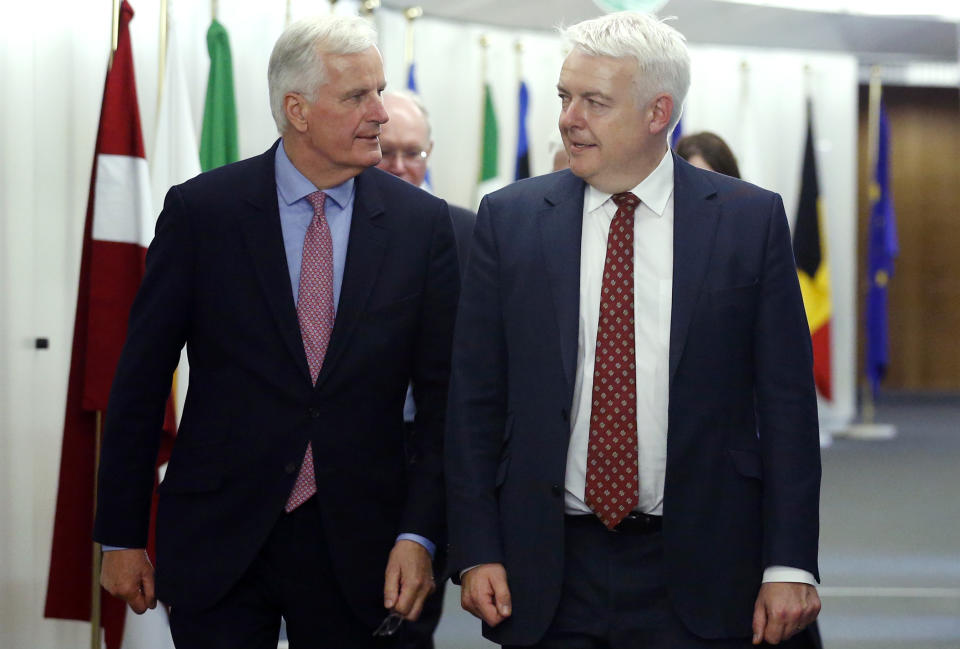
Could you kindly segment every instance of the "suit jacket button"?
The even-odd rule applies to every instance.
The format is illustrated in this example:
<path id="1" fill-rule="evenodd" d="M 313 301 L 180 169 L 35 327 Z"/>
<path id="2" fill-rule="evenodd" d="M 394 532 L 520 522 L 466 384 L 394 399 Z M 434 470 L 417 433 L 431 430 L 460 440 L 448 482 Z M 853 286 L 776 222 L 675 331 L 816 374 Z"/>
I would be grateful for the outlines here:
<path id="1" fill-rule="evenodd" d="M 298 469 L 298 464 L 295 462 L 289 462 L 284 466 L 284 470 L 288 475 L 295 473 Z"/>
<path id="2" fill-rule="evenodd" d="M 551 493 L 556 497 L 562 496 L 564 491 L 561 485 L 555 484 L 551 486 Z"/>
<path id="3" fill-rule="evenodd" d="M 320 417 L 320 410 L 316 408 L 308 408 L 308 413 L 310 417 L 315 419 Z"/>

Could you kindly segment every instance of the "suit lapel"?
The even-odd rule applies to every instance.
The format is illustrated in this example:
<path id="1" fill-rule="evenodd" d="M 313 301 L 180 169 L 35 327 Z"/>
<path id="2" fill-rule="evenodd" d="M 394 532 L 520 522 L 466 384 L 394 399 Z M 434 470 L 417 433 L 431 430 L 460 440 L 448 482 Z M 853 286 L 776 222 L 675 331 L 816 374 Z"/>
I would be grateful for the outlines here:
<path id="1" fill-rule="evenodd" d="M 563 369 L 569 393 L 572 397 L 576 370 L 579 311 L 580 255 L 584 191 L 585 183 L 566 170 L 559 178 L 556 184 L 545 195 L 546 206 L 541 210 L 538 216 L 543 257 L 557 317 Z"/>
<path id="2" fill-rule="evenodd" d="M 389 240 L 389 233 L 380 221 L 384 211 L 384 201 L 373 173 L 369 169 L 357 176 L 351 225 L 343 278 L 335 322 L 328 348 L 317 382 L 318 388 L 327 380 L 344 350 L 362 312 L 378 275 Z"/>
<path id="3" fill-rule="evenodd" d="M 275 175 L 275 153 L 279 140 L 270 150 L 255 159 L 256 172 L 244 198 L 252 209 L 240 212 L 240 225 L 262 289 L 283 340 L 294 361 L 308 382 L 310 377 L 293 298 L 281 229 Z"/>
<path id="4" fill-rule="evenodd" d="M 720 208 L 716 198 L 716 192 L 706 173 L 697 171 L 691 166 L 674 155 L 675 173 L 674 196 L 674 249 L 672 307 L 669 358 L 670 380 L 672 381 L 684 348 L 687 333 L 706 273 L 720 215 Z"/>

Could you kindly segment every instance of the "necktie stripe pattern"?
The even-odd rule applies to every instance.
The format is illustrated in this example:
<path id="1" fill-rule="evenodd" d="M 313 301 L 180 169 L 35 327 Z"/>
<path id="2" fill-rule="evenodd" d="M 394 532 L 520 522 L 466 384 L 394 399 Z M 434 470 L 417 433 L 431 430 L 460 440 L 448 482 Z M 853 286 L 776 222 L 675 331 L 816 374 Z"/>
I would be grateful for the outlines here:
<path id="1" fill-rule="evenodd" d="M 314 215 L 305 235 L 298 292 L 297 312 L 302 338 L 312 382 L 316 383 L 327 349 L 334 321 L 333 284 L 333 247 L 332 238 L 324 210 L 326 194 L 318 191 L 306 196 L 314 210 Z M 308 443 L 303 462 L 285 507 L 286 512 L 293 511 L 316 493 L 316 485 L 312 449 L 312 445 Z"/>
<path id="2" fill-rule="evenodd" d="M 618 207 L 610 227 L 603 275 L 595 357 L 585 493 L 585 502 L 608 528 L 612 529 L 635 508 L 639 501 L 637 442 L 636 378 L 633 257 L 634 212 L 640 201 L 633 193 L 625 192 L 611 197 Z"/>

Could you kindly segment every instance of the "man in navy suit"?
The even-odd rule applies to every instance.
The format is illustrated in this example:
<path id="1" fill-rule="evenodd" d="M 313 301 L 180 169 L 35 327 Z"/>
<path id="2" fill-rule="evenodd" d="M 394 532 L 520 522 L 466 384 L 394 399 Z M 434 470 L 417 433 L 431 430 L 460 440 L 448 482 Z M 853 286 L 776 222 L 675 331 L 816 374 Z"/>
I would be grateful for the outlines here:
<path id="1" fill-rule="evenodd" d="M 292 647 L 393 647 L 403 634 L 401 619 L 414 620 L 433 586 L 431 556 L 444 540 L 442 442 L 453 322 L 459 286 L 457 257 L 447 204 L 373 167 L 381 158 L 378 134 L 387 117 L 380 97 L 385 84 L 375 33 L 364 19 L 328 16 L 294 23 L 277 39 L 268 73 L 272 111 L 282 138 L 262 155 L 206 173 L 169 191 L 148 253 L 145 278 L 131 313 L 126 345 L 118 367 L 106 419 L 95 538 L 106 546 L 101 583 L 140 612 L 160 599 L 171 605 L 171 629 L 177 647 L 275 647 L 282 616 Z M 145 554 L 153 471 L 165 398 L 182 344 L 186 343 L 192 372 L 179 433 L 159 496 L 156 576 Z M 419 461 L 406 463 L 402 409 L 407 383 L 412 383 L 418 405 Z"/>
<path id="2" fill-rule="evenodd" d="M 820 461 L 810 342 L 781 197 L 748 184 L 694 168 L 671 153 L 666 137 L 678 120 L 689 83 L 689 57 L 681 35 L 649 15 L 627 11 L 580 23 L 564 31 L 571 48 L 559 76 L 560 128 L 571 170 L 526 180 L 487 196 L 481 203 L 455 333 L 446 451 L 451 573 L 462 580 L 462 606 L 482 619 L 485 636 L 506 646 L 534 646 L 542 649 L 743 647 L 785 641 L 814 620 L 821 606 L 816 592 Z"/>

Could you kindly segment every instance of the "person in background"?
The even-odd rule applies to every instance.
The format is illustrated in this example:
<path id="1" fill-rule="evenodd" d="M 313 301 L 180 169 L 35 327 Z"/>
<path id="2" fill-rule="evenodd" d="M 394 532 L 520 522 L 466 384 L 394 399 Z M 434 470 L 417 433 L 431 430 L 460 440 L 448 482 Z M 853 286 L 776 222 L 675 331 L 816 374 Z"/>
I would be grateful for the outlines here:
<path id="1" fill-rule="evenodd" d="M 666 138 L 680 117 L 690 78 L 690 59 L 681 34 L 649 14 L 627 11 L 579 23 L 563 31 L 570 51 L 559 74 L 560 128 L 571 169 L 521 181 L 486 196 L 481 203 L 456 323 L 445 452 L 451 575 L 461 580 L 462 607 L 482 619 L 484 636 L 507 647 L 550 649 L 744 649 L 762 643 L 779 644 L 807 627 L 820 611 L 817 558 L 820 473 L 819 436 L 810 339 L 792 253 L 787 220 L 780 196 L 735 179 L 698 169 L 670 153 Z"/>
<path id="2" fill-rule="evenodd" d="M 741 178 L 736 158 L 731 150 L 724 140 L 712 132 L 706 131 L 681 137 L 676 146 L 676 153 L 691 164 L 699 168 L 717 172 L 735 178 Z"/>
<path id="3" fill-rule="evenodd" d="M 380 96 L 386 84 L 375 31 L 363 17 L 325 16 L 298 21 L 284 30 L 273 48 L 268 71 L 270 105 L 281 139 L 261 155 L 205 173 L 169 190 L 146 259 L 146 274 L 135 301 L 106 416 L 94 536 L 105 548 L 101 584 L 140 613 L 159 599 L 171 606 L 170 627 L 177 649 L 276 649 L 282 618 L 292 649 L 399 648 L 405 620 L 415 620 L 434 585 L 432 555 L 445 544 L 442 449 L 453 322 L 459 289 L 456 248 L 446 203 L 374 167 L 382 159 L 378 135 L 388 118 Z M 156 527 L 157 573 L 145 555 L 155 463 L 166 397 L 184 343 L 190 356 L 191 376 L 178 435 L 160 493 Z M 421 452 L 416 464 L 406 462 L 402 414 L 404 393 L 413 383 Z"/>
<path id="4" fill-rule="evenodd" d="M 389 121 L 381 126 L 380 143 L 383 156 L 378 167 L 418 187 L 424 188 L 429 158 L 433 145 L 427 110 L 419 96 L 408 90 L 384 92 L 383 100 Z M 441 616 L 446 580 L 443 564 L 445 555 L 444 548 L 440 548 L 434 562 L 437 590 L 426 598 L 419 620 L 407 622 L 403 649 L 434 649 L 433 636 Z M 461 271 L 466 267 L 470 239 L 476 215 L 468 210 L 450 205 L 449 210 L 458 249 Z M 419 442 L 415 422 L 417 409 L 413 399 L 412 390 L 408 390 L 403 412 L 407 437 L 408 462 L 416 464 L 419 454 L 417 448 Z"/>

